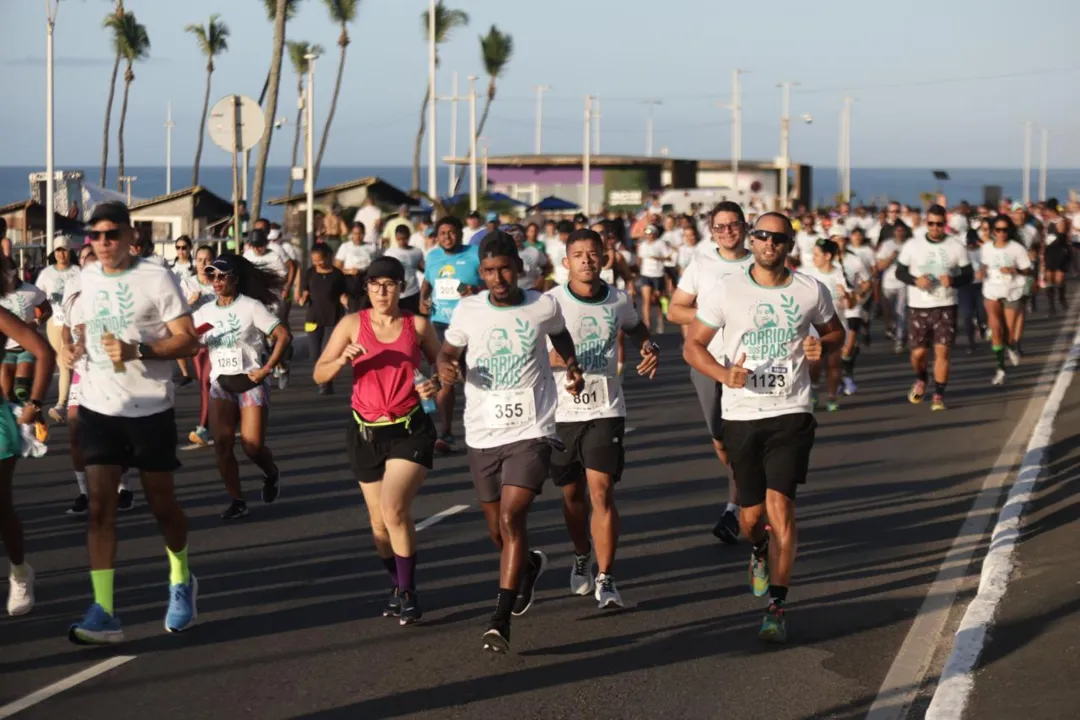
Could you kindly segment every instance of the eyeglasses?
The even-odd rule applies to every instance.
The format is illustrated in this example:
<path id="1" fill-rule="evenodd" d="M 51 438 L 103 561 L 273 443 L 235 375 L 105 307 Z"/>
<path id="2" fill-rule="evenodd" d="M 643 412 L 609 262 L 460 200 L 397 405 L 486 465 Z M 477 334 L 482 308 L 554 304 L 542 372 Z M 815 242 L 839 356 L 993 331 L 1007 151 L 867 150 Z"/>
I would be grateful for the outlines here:
<path id="1" fill-rule="evenodd" d="M 926 225 L 929 227 L 945 227 L 946 223 L 943 221 L 931 221 L 927 220 Z"/>
<path id="2" fill-rule="evenodd" d="M 397 283 L 392 281 L 382 282 L 375 280 L 371 280 L 367 282 L 367 288 L 370 292 L 380 294 L 389 294 L 399 287 Z"/>
<path id="3" fill-rule="evenodd" d="M 723 233 L 727 232 L 732 233 L 738 232 L 742 227 L 743 223 L 739 221 L 726 224 L 713 224 L 711 227 L 712 231 L 716 233 Z"/>
<path id="4" fill-rule="evenodd" d="M 178 244 L 174 246 L 176 250 L 188 250 L 192 249 L 190 245 L 182 244 Z"/>
<path id="5" fill-rule="evenodd" d="M 755 239 L 762 241 L 770 241 L 774 245 L 782 245 L 792 242 L 792 237 L 786 233 L 780 232 L 769 231 L 761 229 L 755 229 L 750 232 L 750 236 Z"/>
<path id="6" fill-rule="evenodd" d="M 121 235 L 121 230 L 120 228 L 102 231 L 94 231 L 92 230 L 87 232 L 87 236 L 91 241 L 104 240 L 118 240 Z"/>
<path id="7" fill-rule="evenodd" d="M 1010 229 L 1006 226 L 996 226 L 993 228 L 994 232 L 998 232 L 1007 233 Z"/>

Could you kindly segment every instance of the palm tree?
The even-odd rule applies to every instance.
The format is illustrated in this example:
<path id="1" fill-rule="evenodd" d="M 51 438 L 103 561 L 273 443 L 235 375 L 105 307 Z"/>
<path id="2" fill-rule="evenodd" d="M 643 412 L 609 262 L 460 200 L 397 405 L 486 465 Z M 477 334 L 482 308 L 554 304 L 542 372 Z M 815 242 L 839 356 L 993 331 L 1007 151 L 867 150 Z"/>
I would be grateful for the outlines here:
<path id="1" fill-rule="evenodd" d="M 252 191 L 252 201 L 249 205 L 250 217 L 254 219 L 260 217 L 263 189 L 273 130 L 273 120 L 276 116 L 281 75 L 281 71 L 285 42 L 285 30 L 290 0 L 275 0 L 275 8 L 273 45 L 268 86 L 268 96 L 265 114 L 271 121 L 266 124 L 259 151 Z M 264 0 L 267 4 L 271 0 Z"/>
<path id="2" fill-rule="evenodd" d="M 275 22 L 277 1 L 275 0 L 262 0 L 264 5 L 268 20 L 271 22 Z M 294 18 L 298 10 L 298 5 L 301 0 L 286 0 L 286 23 Z M 258 101 L 261 107 L 265 99 L 268 91 L 270 79 L 270 73 L 268 69 Z"/>
<path id="3" fill-rule="evenodd" d="M 439 61 L 438 48 L 449 39 L 454 30 L 468 25 L 470 19 L 468 14 L 464 11 L 455 9 L 449 9 L 439 0 L 435 7 L 435 29 L 436 63 L 438 67 Z M 421 109 L 419 128 L 415 142 L 412 175 L 412 190 L 418 190 L 420 182 L 420 166 L 421 150 L 426 128 L 426 118 L 428 109 L 430 84 L 426 84 L 425 94 Z M 421 15 L 423 35 L 426 40 L 430 42 L 429 30 L 430 26 L 429 11 L 424 11 Z"/>
<path id="4" fill-rule="evenodd" d="M 126 61 L 124 93 L 118 130 L 118 190 L 123 191 L 123 178 L 125 170 L 124 134 L 130 87 L 135 78 L 133 70 L 133 63 L 147 58 L 150 50 L 150 40 L 145 26 L 138 22 L 133 12 L 125 12 L 121 15 L 113 15 L 106 19 L 105 26 L 113 31 L 115 49 Z"/>
<path id="5" fill-rule="evenodd" d="M 360 0 L 324 0 L 332 21 L 340 27 L 340 32 L 338 43 L 340 50 L 340 57 L 333 94 L 313 170 L 314 175 L 312 182 L 316 182 L 324 154 L 341 87 L 346 57 L 346 50 L 350 40 L 347 30 L 347 25 L 355 20 Z"/>
<path id="6" fill-rule="evenodd" d="M 101 167 L 100 168 L 99 185 L 104 187 L 106 182 L 109 144 L 109 133 L 112 107 L 114 99 L 116 82 L 121 58 L 119 48 L 114 53 L 114 62 L 111 77 L 104 124 Z M 122 17 L 124 11 L 123 6 L 123 0 L 116 0 L 116 8 L 113 14 L 106 17 L 103 26 L 109 28 L 109 20 L 115 17 Z"/>
<path id="7" fill-rule="evenodd" d="M 496 94 L 496 80 L 501 76 L 513 53 L 513 40 L 511 35 L 499 31 L 496 25 L 492 25 L 487 35 L 480 38 L 483 64 L 489 77 L 489 84 L 484 109 L 476 131 L 478 137 L 482 135 L 491 106 Z M 464 175 L 458 177 L 453 193 L 457 193 Z"/>
<path id="8" fill-rule="evenodd" d="M 304 113 L 304 81 L 308 68 L 307 55 L 321 55 L 325 51 L 320 44 L 312 45 L 304 41 L 287 41 L 287 48 L 291 64 L 297 79 L 298 107 L 295 126 L 295 131 L 290 168 L 296 167 Z M 290 171 L 286 192 L 286 197 L 292 197 L 293 179 Z"/>
<path id="9" fill-rule="evenodd" d="M 207 59 L 207 76 L 203 107 L 194 163 L 192 186 L 198 186 L 201 156 L 206 128 L 206 122 L 209 105 L 212 73 L 215 69 L 213 59 L 229 49 L 227 40 L 230 34 L 229 27 L 219 20 L 220 15 L 215 14 L 210 17 L 208 25 L 204 27 L 196 24 L 186 25 L 185 31 L 195 35 L 201 52 Z"/>

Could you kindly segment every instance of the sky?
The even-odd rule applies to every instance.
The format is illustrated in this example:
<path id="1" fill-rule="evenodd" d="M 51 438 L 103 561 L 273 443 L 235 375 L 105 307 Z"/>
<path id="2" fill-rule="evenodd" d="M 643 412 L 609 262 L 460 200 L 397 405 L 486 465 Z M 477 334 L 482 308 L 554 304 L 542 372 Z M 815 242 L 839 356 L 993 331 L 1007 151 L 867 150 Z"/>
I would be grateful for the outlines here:
<path id="1" fill-rule="evenodd" d="M 600 97 L 601 152 L 640 155 L 646 150 L 646 100 L 655 100 L 654 147 L 675 157 L 728 158 L 731 146 L 730 111 L 732 69 L 743 68 L 743 159 L 769 160 L 780 154 L 781 80 L 798 82 L 791 95 L 793 161 L 835 167 L 843 96 L 853 96 L 851 155 L 855 167 L 1021 167 L 1025 120 L 1035 121 L 1034 162 L 1038 166 L 1040 127 L 1049 129 L 1050 168 L 1080 168 L 1080 49 L 1074 32 L 1080 25 L 1080 3 L 1069 0 L 911 0 L 900 4 L 878 0 L 780 0 L 734 3 L 718 0 L 451 0 L 446 4 L 468 11 L 472 21 L 442 48 L 437 92 L 449 95 L 452 72 L 458 71 L 463 94 L 468 74 L 478 75 L 481 93 L 486 87 L 478 37 L 493 24 L 513 36 L 515 50 L 498 90 L 484 135 L 491 155 L 533 152 L 537 84 L 550 85 L 543 107 L 543 151 L 581 153 L 585 95 Z M 260 0 L 126 0 L 126 5 L 147 28 L 152 44 L 150 59 L 136 66 L 126 127 L 126 161 L 131 166 L 164 164 L 166 104 L 172 102 L 174 164 L 190 167 L 198 132 L 207 65 L 186 27 L 219 12 L 231 31 L 229 52 L 217 60 L 210 102 L 233 92 L 257 98 L 270 60 L 273 32 Z M 427 79 L 427 48 L 420 20 L 426 0 L 362 0 L 348 50 L 341 94 L 323 165 L 366 166 L 409 165 Z M 56 159 L 58 167 L 97 167 L 113 53 L 101 20 L 113 8 L 110 0 L 61 0 L 55 34 Z M 0 0 L 0 104 L 0 165 L 44 166 L 45 9 L 43 0 Z M 297 18 L 287 26 L 288 38 L 322 44 L 327 50 L 316 70 L 316 125 L 321 136 L 338 63 L 337 35 L 322 0 L 303 0 Z M 286 58 L 278 116 L 289 120 L 273 137 L 271 165 L 288 165 L 295 125 L 297 83 Z M 438 156 L 448 155 L 450 103 L 439 103 Z M 207 140 L 202 163 L 227 166 L 229 155 Z M 459 155 L 467 146 L 467 104 L 459 105 Z M 115 164 L 116 132 L 122 86 L 119 82 L 111 133 L 110 164 Z"/>

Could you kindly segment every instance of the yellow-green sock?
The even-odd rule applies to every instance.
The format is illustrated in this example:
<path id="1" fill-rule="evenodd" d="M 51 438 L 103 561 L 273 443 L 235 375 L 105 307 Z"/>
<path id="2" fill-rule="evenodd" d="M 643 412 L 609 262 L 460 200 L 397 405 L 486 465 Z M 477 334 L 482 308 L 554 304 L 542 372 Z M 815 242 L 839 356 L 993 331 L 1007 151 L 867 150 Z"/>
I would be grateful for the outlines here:
<path id="1" fill-rule="evenodd" d="M 107 569 L 105 570 L 91 570 L 90 574 L 94 593 L 94 602 L 99 605 L 110 615 L 114 615 L 114 603 L 113 598 L 115 569 Z"/>
<path id="2" fill-rule="evenodd" d="M 188 583 L 190 575 L 188 567 L 188 561 L 187 546 L 175 553 L 168 548 L 166 548 L 170 566 L 170 583 L 171 585 Z"/>

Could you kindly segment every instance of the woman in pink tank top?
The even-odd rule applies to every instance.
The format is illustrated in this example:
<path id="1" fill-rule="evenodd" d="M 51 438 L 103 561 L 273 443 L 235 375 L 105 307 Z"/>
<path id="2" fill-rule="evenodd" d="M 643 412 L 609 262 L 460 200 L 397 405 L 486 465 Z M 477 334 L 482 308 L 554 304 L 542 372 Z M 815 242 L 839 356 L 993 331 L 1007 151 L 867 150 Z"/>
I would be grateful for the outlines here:
<path id="1" fill-rule="evenodd" d="M 376 551 L 390 576 L 392 588 L 383 616 L 398 617 L 401 625 L 409 625 L 422 619 L 415 588 L 416 540 L 411 504 L 433 462 L 436 430 L 421 401 L 436 395 L 439 380 L 423 378 L 421 355 L 433 368 L 440 344 L 427 318 L 399 309 L 399 297 L 405 285 L 405 267 L 393 257 L 381 257 L 370 264 L 362 286 L 366 292 L 361 311 L 345 316 L 336 326 L 314 369 L 315 383 L 327 383 L 348 367 L 353 375 L 351 407 L 346 440 L 351 468 L 361 487 L 369 513 Z"/>

